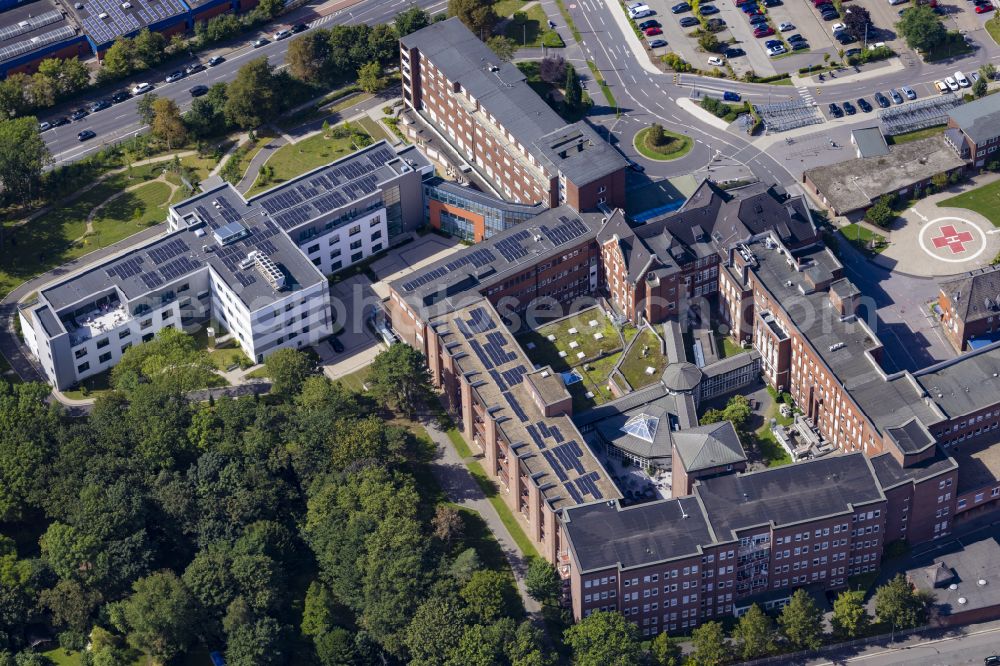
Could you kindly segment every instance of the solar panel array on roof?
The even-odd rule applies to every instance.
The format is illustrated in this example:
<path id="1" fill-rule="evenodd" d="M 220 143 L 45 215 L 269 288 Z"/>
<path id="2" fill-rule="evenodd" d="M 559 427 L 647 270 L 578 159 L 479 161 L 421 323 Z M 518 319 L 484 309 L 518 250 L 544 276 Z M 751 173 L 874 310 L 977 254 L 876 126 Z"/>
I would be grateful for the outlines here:
<path id="1" fill-rule="evenodd" d="M 157 246 L 148 251 L 147 255 L 157 266 L 177 256 L 186 252 L 190 252 L 190 248 L 184 240 L 178 238 Z"/>
<path id="2" fill-rule="evenodd" d="M 581 220 L 564 216 L 559 217 L 560 224 L 550 228 L 546 224 L 539 227 L 543 234 L 556 246 L 561 245 L 581 236 L 587 232 L 587 228 Z"/>
<path id="3" fill-rule="evenodd" d="M 463 253 L 459 258 L 437 267 L 403 284 L 402 288 L 406 291 L 410 291 L 431 282 L 435 281 L 451 272 L 456 271 L 470 264 L 475 268 L 481 268 L 489 265 L 496 260 L 495 254 L 488 248 L 476 248 Z"/>
<path id="4" fill-rule="evenodd" d="M 186 12 L 186 8 L 180 0 L 130 0 L 123 2 L 116 0 L 87 0 L 85 14 L 81 16 L 81 22 L 86 33 L 99 45 L 109 43 L 119 37 L 136 32 L 143 28 Z"/>
<path id="5" fill-rule="evenodd" d="M 133 256 L 106 270 L 107 275 L 112 278 L 116 277 L 120 279 L 126 279 L 132 277 L 141 273 L 144 260 L 141 256 Z"/>
<path id="6" fill-rule="evenodd" d="M 0 48 L 0 62 L 4 62 L 15 58 L 26 53 L 29 53 L 47 45 L 56 43 L 75 36 L 77 31 L 71 26 L 61 26 L 53 30 L 46 32 L 40 35 L 12 44 Z"/>
<path id="7" fill-rule="evenodd" d="M 521 243 L 531 237 L 529 230 L 520 230 L 508 237 L 494 244 L 495 246 L 507 262 L 513 262 L 527 255 L 529 250 Z"/>
<path id="8" fill-rule="evenodd" d="M 159 268 L 159 272 L 164 279 L 169 281 L 183 277 L 187 275 L 201 267 L 202 263 L 185 256 L 183 256 L 166 264 Z"/>
<path id="9" fill-rule="evenodd" d="M 156 272 L 145 272 L 140 275 L 140 278 L 148 289 L 154 289 L 162 285 L 164 281 L 161 275 Z"/>
<path id="10" fill-rule="evenodd" d="M 264 194 L 258 200 L 261 205 L 284 230 L 289 230 L 329 212 L 348 205 L 353 201 L 376 191 L 379 178 L 372 173 L 396 157 L 396 153 L 383 145 L 360 156 L 323 170 L 306 181 L 283 187 L 271 194 Z"/>

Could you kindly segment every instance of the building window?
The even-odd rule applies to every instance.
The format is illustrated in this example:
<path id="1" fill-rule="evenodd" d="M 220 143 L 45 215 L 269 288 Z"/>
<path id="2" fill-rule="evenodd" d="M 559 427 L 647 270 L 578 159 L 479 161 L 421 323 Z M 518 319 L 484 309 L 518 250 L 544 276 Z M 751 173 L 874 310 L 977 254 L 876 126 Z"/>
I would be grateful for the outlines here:
<path id="1" fill-rule="evenodd" d="M 361 232 L 361 226 L 359 225 L 355 225 L 350 228 L 349 233 L 350 236 L 353 236 Z"/>
<path id="2" fill-rule="evenodd" d="M 125 330 L 120 332 L 119 335 L 119 339 L 124 339 L 130 336 L 131 332 L 131 331 L 127 329 Z"/>
<path id="3" fill-rule="evenodd" d="M 381 243 L 376 243 L 372 248 L 372 253 L 376 253 L 382 250 L 383 247 Z"/>
<path id="4" fill-rule="evenodd" d="M 351 263 L 355 263 L 362 260 L 364 256 L 362 252 L 354 253 L 351 257 Z"/>
<path id="5" fill-rule="evenodd" d="M 88 370 L 89 370 L 90 366 L 89 367 L 89 362 L 86 362 L 79 365 L 78 365 L 77 369 L 78 373 L 82 373 Z"/>
<path id="6" fill-rule="evenodd" d="M 109 339 L 107 338 L 103 338 L 96 343 L 96 347 L 99 349 L 107 347 L 109 344 Z"/>
<path id="7" fill-rule="evenodd" d="M 86 356 L 88 351 L 85 347 L 75 351 L 75 358 L 78 359 L 82 358 Z"/>
<path id="8" fill-rule="evenodd" d="M 111 352 L 107 352 L 99 356 L 99 362 L 102 363 L 106 363 L 111 360 Z"/>
<path id="9" fill-rule="evenodd" d="M 147 328 L 151 326 L 153 322 L 152 319 L 145 319 L 147 320 L 143 320 L 140 324 L 140 328 L 143 329 Z"/>
<path id="10" fill-rule="evenodd" d="M 318 252 L 320 248 L 320 244 L 315 244 L 313 245 L 308 247 L 307 252 L 308 253 L 310 254 Z"/>

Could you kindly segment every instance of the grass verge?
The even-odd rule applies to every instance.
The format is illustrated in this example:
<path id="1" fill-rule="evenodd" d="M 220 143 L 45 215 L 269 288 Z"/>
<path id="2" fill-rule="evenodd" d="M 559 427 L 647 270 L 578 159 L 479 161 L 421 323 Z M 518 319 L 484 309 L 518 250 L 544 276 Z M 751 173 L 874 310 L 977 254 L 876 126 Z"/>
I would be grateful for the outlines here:
<path id="1" fill-rule="evenodd" d="M 890 145 L 897 145 L 922 139 L 941 134 L 945 131 L 946 125 L 942 124 L 901 134 L 886 137 L 886 142 Z"/>
<path id="2" fill-rule="evenodd" d="M 602 91 L 609 106 L 615 108 L 616 116 L 620 114 L 617 102 L 614 96 L 596 65 L 593 61 L 588 60 L 587 64 Z"/>
<path id="3" fill-rule="evenodd" d="M 962 208 L 976 212 L 987 218 L 995 227 L 1000 227 L 1000 180 L 995 182 L 982 186 L 938 202 L 937 207 L 949 207 Z"/>
<path id="4" fill-rule="evenodd" d="M 838 229 L 838 233 L 847 241 L 860 251 L 867 254 L 878 254 L 885 250 L 888 245 L 884 236 L 856 223 L 853 223 Z"/>
<path id="5" fill-rule="evenodd" d="M 660 347 L 660 341 L 648 328 L 644 328 L 639 332 L 639 336 L 631 346 L 620 367 L 621 373 L 633 388 L 637 390 L 658 381 L 666 366 L 667 360 Z M 646 372 L 649 367 L 654 368 L 652 373 Z M 643 354 L 644 348 L 648 351 Z"/>
<path id="6" fill-rule="evenodd" d="M 996 43 L 1000 46 L 1000 16 L 995 16 L 984 23 L 987 31 Z"/>
<path id="7" fill-rule="evenodd" d="M 273 176 L 265 185 L 258 180 L 247 193 L 248 197 L 270 188 L 306 172 L 334 161 L 358 149 L 352 136 L 340 138 L 327 136 L 322 132 L 296 143 L 282 146 L 269 157 L 265 164 L 273 169 Z"/>
<path id="8" fill-rule="evenodd" d="M 633 142 L 636 148 L 643 156 L 653 160 L 664 161 L 677 159 L 687 154 L 693 146 L 692 138 L 664 130 L 664 134 L 668 140 L 661 146 L 654 146 L 649 140 L 649 134 L 652 128 L 647 127 L 636 134 Z"/>

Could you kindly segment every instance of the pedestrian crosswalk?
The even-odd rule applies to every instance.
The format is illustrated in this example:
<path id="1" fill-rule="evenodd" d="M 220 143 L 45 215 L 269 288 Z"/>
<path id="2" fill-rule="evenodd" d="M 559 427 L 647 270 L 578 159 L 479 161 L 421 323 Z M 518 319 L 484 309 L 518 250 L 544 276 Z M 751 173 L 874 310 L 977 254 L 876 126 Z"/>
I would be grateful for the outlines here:
<path id="1" fill-rule="evenodd" d="M 797 90 L 802 99 L 809 105 L 815 105 L 816 103 L 812 95 L 807 87 L 798 87 Z"/>

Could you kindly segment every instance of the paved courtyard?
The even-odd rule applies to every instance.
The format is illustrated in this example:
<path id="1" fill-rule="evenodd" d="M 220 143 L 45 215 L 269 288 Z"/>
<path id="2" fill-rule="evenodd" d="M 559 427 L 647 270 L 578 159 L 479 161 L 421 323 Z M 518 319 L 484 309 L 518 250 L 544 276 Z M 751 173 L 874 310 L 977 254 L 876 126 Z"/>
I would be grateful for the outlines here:
<path id="1" fill-rule="evenodd" d="M 984 216 L 972 210 L 937 206 L 937 202 L 955 196 L 953 188 L 946 192 L 936 194 L 921 200 L 902 212 L 893 229 L 886 234 L 890 244 L 875 261 L 881 265 L 909 275 L 935 277 L 956 275 L 989 265 L 1000 252 L 1000 229 L 995 228 Z"/>

